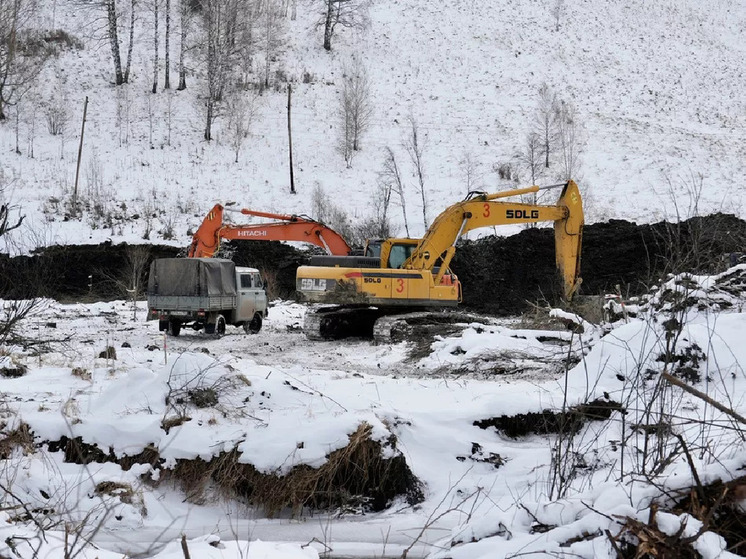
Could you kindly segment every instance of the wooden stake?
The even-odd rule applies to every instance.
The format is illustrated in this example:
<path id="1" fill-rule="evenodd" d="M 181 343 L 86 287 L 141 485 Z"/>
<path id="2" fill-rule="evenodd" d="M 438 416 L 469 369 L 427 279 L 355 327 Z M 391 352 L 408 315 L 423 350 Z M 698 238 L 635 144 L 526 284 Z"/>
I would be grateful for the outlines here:
<path id="1" fill-rule="evenodd" d="M 289 149 L 289 160 L 290 182 L 290 190 L 291 194 L 295 194 L 294 176 L 293 167 L 292 143 L 291 124 L 291 85 L 292 84 L 288 83 L 288 96 L 287 113 L 288 127 Z"/>
<path id="2" fill-rule="evenodd" d="M 73 208 L 77 214 L 78 194 L 78 189 L 79 173 L 82 155 L 82 151 L 84 138 L 85 125 L 87 113 L 88 96 L 85 97 L 81 133 L 76 169 L 73 197 Z"/>

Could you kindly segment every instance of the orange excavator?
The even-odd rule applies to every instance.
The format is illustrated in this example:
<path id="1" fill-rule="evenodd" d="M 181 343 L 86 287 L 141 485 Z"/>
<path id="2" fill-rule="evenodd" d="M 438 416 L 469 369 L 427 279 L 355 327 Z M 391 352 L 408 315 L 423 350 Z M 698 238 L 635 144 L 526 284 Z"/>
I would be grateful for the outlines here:
<path id="1" fill-rule="evenodd" d="M 218 249 L 222 240 L 263 240 L 296 241 L 310 243 L 325 249 L 329 255 L 345 256 L 350 254 L 351 248 L 340 234 L 322 223 L 305 216 L 277 214 L 246 209 L 233 209 L 216 204 L 208 213 L 194 235 L 187 257 L 212 257 Z M 278 220 L 273 222 L 258 224 L 232 225 L 223 223 L 223 215 L 225 211 L 235 212 L 245 215 Z"/>

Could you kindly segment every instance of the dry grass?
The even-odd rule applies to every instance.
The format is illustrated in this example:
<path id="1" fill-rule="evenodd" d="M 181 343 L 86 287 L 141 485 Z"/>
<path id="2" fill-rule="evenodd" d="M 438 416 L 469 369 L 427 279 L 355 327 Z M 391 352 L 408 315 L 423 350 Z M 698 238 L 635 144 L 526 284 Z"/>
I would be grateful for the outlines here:
<path id="1" fill-rule="evenodd" d="M 249 504 L 262 507 L 270 518 L 285 510 L 299 516 L 305 508 L 315 510 L 383 510 L 396 495 L 406 495 L 413 503 L 422 500 L 420 485 L 402 457 L 383 459 L 381 443 L 370 438 L 371 426 L 363 423 L 349 437 L 348 445 L 329 454 L 326 463 L 317 469 L 304 465 L 297 466 L 284 475 L 262 473 L 249 464 L 239 463 L 240 455 L 236 450 L 221 455 L 208 462 L 199 459 L 179 462 L 169 477 L 177 481 L 192 502 L 204 502 L 210 498 L 210 490 L 215 490 L 224 496 L 242 498 Z"/>
<path id="2" fill-rule="evenodd" d="M 6 460 L 10 458 L 15 449 L 19 449 L 25 456 L 31 454 L 35 451 L 33 434 L 28 424 L 22 423 L 10 431 L 5 431 L 6 425 L 2 425 L 2 434 L 0 440 L 0 459 Z"/>

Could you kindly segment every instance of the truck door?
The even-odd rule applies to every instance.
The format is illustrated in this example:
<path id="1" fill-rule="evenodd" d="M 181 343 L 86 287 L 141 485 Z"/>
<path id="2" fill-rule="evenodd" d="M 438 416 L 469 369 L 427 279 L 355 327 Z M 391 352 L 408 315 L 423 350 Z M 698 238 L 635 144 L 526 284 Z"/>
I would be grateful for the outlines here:
<path id="1" fill-rule="evenodd" d="M 241 273 L 239 276 L 239 304 L 238 315 L 236 321 L 250 320 L 254 315 L 256 304 L 256 294 L 257 290 L 254 284 L 254 274 L 250 273 Z"/>
<path id="2" fill-rule="evenodd" d="M 255 292 L 255 307 L 254 312 L 260 312 L 266 315 L 267 303 L 267 296 L 261 276 L 259 273 L 253 273 L 253 278 L 252 282 Z"/>

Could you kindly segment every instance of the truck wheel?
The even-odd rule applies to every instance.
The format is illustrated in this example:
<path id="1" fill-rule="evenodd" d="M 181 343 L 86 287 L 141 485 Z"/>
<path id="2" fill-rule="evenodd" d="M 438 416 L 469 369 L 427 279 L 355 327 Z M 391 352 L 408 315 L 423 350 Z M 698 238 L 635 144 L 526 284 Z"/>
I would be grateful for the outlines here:
<path id="1" fill-rule="evenodd" d="M 167 331 L 168 329 L 168 321 L 166 320 L 159 320 L 159 331 Z"/>
<path id="2" fill-rule="evenodd" d="M 244 329 L 247 334 L 257 334 L 261 330 L 262 324 L 262 318 L 260 313 L 256 313 L 251 321 L 244 322 Z"/>
<path id="3" fill-rule="evenodd" d="M 171 321 L 168 321 L 168 328 L 167 330 L 168 334 L 175 337 L 179 336 L 181 325 L 178 321 L 173 320 L 169 320 Z"/>
<path id="4" fill-rule="evenodd" d="M 217 315 L 215 323 L 215 334 L 217 338 L 221 337 L 225 335 L 226 327 L 226 323 L 224 317 L 221 315 Z"/>

